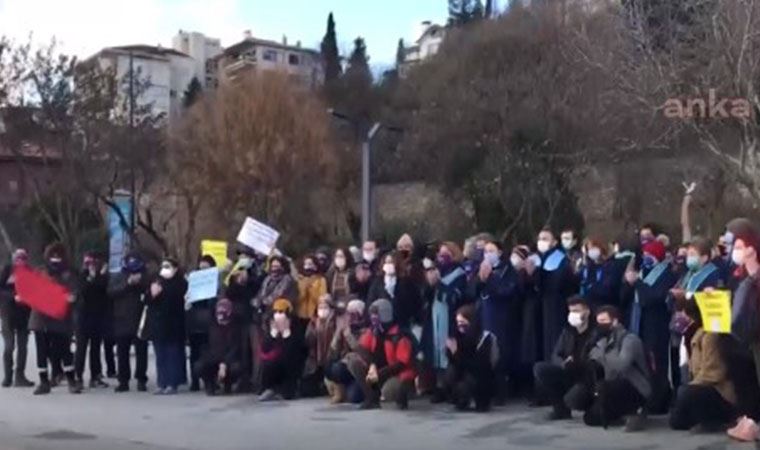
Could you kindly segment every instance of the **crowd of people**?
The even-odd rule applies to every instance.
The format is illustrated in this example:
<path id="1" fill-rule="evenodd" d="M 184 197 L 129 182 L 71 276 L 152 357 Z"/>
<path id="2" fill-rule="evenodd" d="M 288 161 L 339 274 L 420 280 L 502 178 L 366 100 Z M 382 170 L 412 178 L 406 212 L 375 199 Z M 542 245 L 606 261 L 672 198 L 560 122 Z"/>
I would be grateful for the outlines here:
<path id="1" fill-rule="evenodd" d="M 70 291 L 71 313 L 60 320 L 28 308 L 14 290 L 14 267 L 29 264 L 29 254 L 19 248 L 0 276 L 0 312 L 5 349 L 3 386 L 33 387 L 25 373 L 28 333 L 34 332 L 39 377 L 33 394 L 44 395 L 65 381 L 70 392 L 83 393 L 87 359 L 90 389 L 108 388 L 107 378 L 116 378 L 115 392 L 128 392 L 134 378 L 138 392 L 148 390 L 148 343 L 155 353 L 156 395 L 171 395 L 189 381 L 191 391 L 205 390 L 208 395 L 257 392 L 259 401 L 325 396 L 332 403 L 354 403 L 361 409 L 379 408 L 383 401 L 405 410 L 413 397 L 428 397 L 432 403 L 450 403 L 456 410 L 486 411 L 513 398 L 527 398 L 533 406 L 551 407 L 547 420 L 568 420 L 578 410 L 587 426 L 624 425 L 629 432 L 645 429 L 647 416 L 668 414 L 672 429 L 725 430 L 736 439 L 756 440 L 760 397 L 760 297 L 758 281 L 760 229 L 748 219 L 733 219 L 715 244 L 699 236 L 675 246 L 651 224 L 609 243 L 592 237 L 581 240 L 573 230 L 540 230 L 535 243 L 509 248 L 486 232 L 459 244 L 447 241 L 418 245 L 406 234 L 391 249 L 372 239 L 357 247 L 318 250 L 295 261 L 281 254 L 261 255 L 240 245 L 233 261 L 217 261 L 205 254 L 191 270 L 220 266 L 220 289 L 216 297 L 189 303 L 187 276 L 176 260 L 167 257 L 155 268 L 138 253 L 128 253 L 119 273 L 109 273 L 104 256 L 89 252 L 77 272 L 60 244 L 49 245 L 44 254 L 44 272 Z M 732 291 L 732 333 L 706 332 L 694 293 L 728 289 Z"/>

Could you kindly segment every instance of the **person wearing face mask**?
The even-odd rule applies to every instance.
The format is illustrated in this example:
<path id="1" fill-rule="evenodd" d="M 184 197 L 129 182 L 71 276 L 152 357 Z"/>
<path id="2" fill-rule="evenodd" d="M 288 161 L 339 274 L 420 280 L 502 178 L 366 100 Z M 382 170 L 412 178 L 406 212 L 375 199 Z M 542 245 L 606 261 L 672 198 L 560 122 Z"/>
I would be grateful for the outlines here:
<path id="1" fill-rule="evenodd" d="M 613 305 L 617 306 L 624 313 L 624 322 L 629 324 L 629 319 L 628 315 L 632 305 L 624 303 L 626 301 L 632 301 L 632 299 L 625 299 L 620 295 L 623 287 L 625 274 L 628 269 L 633 269 L 637 259 L 637 253 L 640 247 L 638 236 L 633 236 L 629 233 L 623 233 L 611 242 L 610 249 L 612 256 L 608 260 L 611 287 L 610 290 L 613 293 L 614 301 Z"/>
<path id="2" fill-rule="evenodd" d="M 301 269 L 298 280 L 299 297 L 296 306 L 296 311 L 299 322 L 299 330 L 304 333 L 312 318 L 315 316 L 320 298 L 327 293 L 327 285 L 325 277 L 319 271 L 316 258 L 310 255 L 303 258 Z"/>
<path id="3" fill-rule="evenodd" d="M 70 308 L 67 314 L 63 319 L 54 318 L 37 311 L 30 312 L 29 329 L 35 333 L 35 339 L 37 355 L 37 365 L 39 372 L 40 382 L 34 392 L 35 395 L 49 394 L 51 390 L 51 382 L 48 372 L 48 361 L 51 367 L 61 366 L 67 380 L 69 392 L 76 395 L 83 391 L 76 379 L 73 353 L 70 351 L 73 329 L 72 313 Z M 59 243 L 53 243 L 46 248 L 44 254 L 46 265 L 45 271 L 48 276 L 59 285 L 66 287 L 70 294 L 68 300 L 70 304 L 74 304 L 77 298 L 77 276 L 69 269 L 64 246 Z"/>
<path id="4" fill-rule="evenodd" d="M 216 297 L 194 302 L 187 304 L 186 321 L 186 328 L 190 352 L 189 364 L 191 376 L 190 392 L 196 392 L 200 391 L 200 375 L 193 370 L 208 347 L 209 340 L 209 329 L 212 323 L 213 308 L 216 301 Z M 211 255 L 203 255 L 198 264 L 198 269 L 203 270 L 216 267 L 216 261 Z"/>
<path id="5" fill-rule="evenodd" d="M 369 265 L 371 273 L 378 273 L 381 268 L 381 263 L 378 252 L 379 254 L 378 242 L 375 240 L 366 240 L 362 245 L 361 254 L 362 252 L 362 261 L 368 265 Z"/>
<path id="6" fill-rule="evenodd" d="M 367 322 L 365 312 L 366 307 L 363 301 L 355 299 L 348 303 L 347 308 L 348 322 L 346 326 L 337 328 L 330 346 L 328 358 L 329 361 L 325 376 L 325 383 L 333 405 L 348 401 L 352 403 L 361 403 L 363 399 L 362 391 L 347 367 L 360 365 L 365 367 L 364 373 L 370 362 L 362 357 L 359 342 L 361 337 L 367 328 Z"/>
<path id="7" fill-rule="evenodd" d="M 221 385 L 224 394 L 231 394 L 233 386 L 241 374 L 242 352 L 241 346 L 243 329 L 240 320 L 234 316 L 232 302 L 223 296 L 214 304 L 214 315 L 209 328 L 209 342 L 208 349 L 192 367 L 196 375 L 203 378 L 206 395 L 213 396 L 217 394 Z"/>
<path id="8" fill-rule="evenodd" d="M 760 275 L 758 271 L 760 267 L 760 258 L 757 253 L 760 246 L 760 230 L 753 222 L 743 218 L 738 218 L 730 221 L 727 227 L 734 237 L 732 253 L 732 261 L 736 266 L 742 280 L 733 292 L 732 301 L 732 333 L 739 338 L 743 345 L 748 347 L 753 355 L 757 377 L 760 382 L 760 306 L 757 299 L 760 298 Z"/>
<path id="9" fill-rule="evenodd" d="M 353 258 L 348 250 L 344 248 L 338 248 L 335 252 L 333 258 L 333 262 L 326 275 L 327 285 L 327 290 L 336 302 L 344 301 L 348 298 L 352 291 L 353 277 Z"/>
<path id="10" fill-rule="evenodd" d="M 126 255 L 122 263 L 121 273 L 112 275 L 109 280 L 108 295 L 114 305 L 112 310 L 113 336 L 116 341 L 117 353 L 117 369 L 118 385 L 115 390 L 118 393 L 129 391 L 129 382 L 132 376 L 130 350 L 134 348 L 136 365 L 134 377 L 137 381 L 137 388 L 139 392 L 147 391 L 148 346 L 147 341 L 138 337 L 138 332 L 145 308 L 144 300 L 148 289 L 148 282 L 145 270 L 145 262 L 139 254 L 133 252 Z"/>
<path id="11" fill-rule="evenodd" d="M 614 305 L 618 303 L 617 296 L 620 293 L 612 291 L 613 285 L 611 275 L 610 277 L 611 267 L 607 261 L 607 251 L 601 240 L 590 238 L 584 243 L 585 253 L 584 262 L 580 270 L 580 294 L 586 298 L 592 309 L 604 305 Z"/>
<path id="12" fill-rule="evenodd" d="M 470 296 L 479 303 L 483 329 L 493 334 L 497 339 L 501 353 L 496 371 L 497 379 L 497 403 L 503 403 L 508 395 L 507 388 L 507 378 L 511 379 L 512 387 L 519 363 L 519 344 L 521 312 L 521 296 L 517 270 L 504 257 L 502 246 L 500 242 L 490 242 L 485 246 L 484 257 L 478 276 L 470 285 Z"/>
<path id="13" fill-rule="evenodd" d="M 416 374 L 414 363 L 415 355 L 414 338 L 395 323 L 392 303 L 386 299 L 379 299 L 372 303 L 369 310 L 371 326 L 361 337 L 358 351 L 363 357 L 350 363 L 348 368 L 362 391 L 364 400 L 360 408 L 365 409 L 380 408 L 380 399 L 390 402 L 394 402 L 402 411 L 408 408 L 409 397 L 413 391 Z M 370 361 L 368 366 L 360 361 Z"/>
<path id="14" fill-rule="evenodd" d="M 351 286 L 351 296 L 358 298 L 365 302 L 368 299 L 369 291 L 373 283 L 373 275 L 370 264 L 361 260 L 354 266 L 354 281 Z"/>
<path id="15" fill-rule="evenodd" d="M 435 387 L 434 394 L 430 401 L 434 403 L 440 403 L 446 400 L 446 393 L 443 389 L 444 376 L 449 364 L 446 345 L 447 339 L 454 335 L 456 310 L 463 304 L 466 285 L 465 270 L 455 262 L 460 258 L 461 254 L 454 243 L 448 242 L 440 246 L 436 264 L 426 259 L 425 319 L 422 336 L 422 346 L 425 356 L 426 364 L 435 378 Z"/>
<path id="16" fill-rule="evenodd" d="M 535 284 L 541 301 L 542 319 L 543 355 L 545 361 L 550 359 L 557 341 L 563 330 L 567 315 L 566 299 L 579 291 L 571 261 L 557 245 L 554 233 L 550 229 L 546 228 L 539 233 L 537 241 L 537 249 L 541 259 L 541 264 L 534 274 L 536 278 Z"/>
<path id="17" fill-rule="evenodd" d="M 668 380 L 668 373 L 670 349 L 670 328 L 671 312 L 668 303 L 669 291 L 677 281 L 677 275 L 670 270 L 670 263 L 667 259 L 664 245 L 656 239 L 645 244 L 642 248 L 641 270 L 637 272 L 631 267 L 624 273 L 625 281 L 621 293 L 623 304 L 630 305 L 629 322 L 629 329 L 632 334 L 639 336 L 643 343 L 648 360 L 652 362 L 654 394 L 650 400 L 649 409 L 652 413 L 667 413 L 671 390 Z"/>
<path id="18" fill-rule="evenodd" d="M 524 245 L 520 245 L 513 248 L 510 257 L 510 264 L 516 269 L 520 295 L 521 315 L 519 342 L 519 363 L 517 373 L 518 392 L 531 399 L 530 404 L 537 407 L 541 402 L 535 396 L 533 369 L 535 363 L 543 359 L 543 354 L 541 330 L 541 323 L 542 319 L 539 299 L 535 287 L 535 279 L 532 275 L 535 271 L 535 266 L 531 266 L 532 274 L 528 273 L 528 262 L 531 255 L 530 248 Z"/>
<path id="19" fill-rule="evenodd" d="M 640 244 L 642 247 L 646 244 L 650 242 L 655 241 L 657 236 L 659 233 L 657 226 L 651 223 L 647 223 L 642 226 L 639 230 L 639 234 Z"/>
<path id="20" fill-rule="evenodd" d="M 3 359 L 4 370 L 3 387 L 34 387 L 33 383 L 26 378 L 25 371 L 27 360 L 28 338 L 28 323 L 31 309 L 19 301 L 15 288 L 15 277 L 12 270 L 17 266 L 28 266 L 28 255 L 25 249 L 16 249 L 12 255 L 11 264 L 5 266 L 0 274 L 0 317 L 4 344 Z M 14 350 L 17 354 L 14 362 Z"/>
<path id="21" fill-rule="evenodd" d="M 89 348 L 90 388 L 106 388 L 109 386 L 103 380 L 101 353 L 101 346 L 110 326 L 109 320 L 111 305 L 107 293 L 108 277 L 107 266 L 100 255 L 94 252 L 89 252 L 85 255 L 79 281 L 81 297 L 77 305 L 75 366 L 78 382 L 82 385 L 85 365 Z"/>
<path id="22" fill-rule="evenodd" d="M 300 293 L 298 284 L 291 275 L 291 266 L 287 259 L 279 256 L 275 256 L 269 259 L 269 266 L 268 273 L 262 284 L 260 289 L 253 301 L 254 308 L 260 310 L 260 314 L 266 314 L 271 312 L 271 308 L 274 301 L 280 298 L 288 299 L 292 304 L 297 303 Z M 311 268 L 314 269 L 313 259 Z"/>
<path id="23" fill-rule="evenodd" d="M 584 255 L 580 249 L 578 237 L 573 229 L 569 228 L 566 228 L 561 231 L 560 238 L 561 247 L 567 257 L 570 261 L 571 266 L 576 273 L 580 270 L 581 266 L 584 262 Z"/>
<path id="24" fill-rule="evenodd" d="M 187 380 L 185 350 L 185 298 L 188 286 L 186 279 L 180 272 L 178 262 L 172 258 L 165 258 L 161 264 L 158 278 L 151 285 L 146 296 L 147 312 L 146 323 L 147 337 L 153 344 L 156 359 L 157 387 L 156 395 L 175 395 L 179 386 L 185 384 Z"/>
<path id="25" fill-rule="evenodd" d="M 259 397 L 259 401 L 264 402 L 282 399 L 290 400 L 295 398 L 299 379 L 302 373 L 306 349 L 302 339 L 293 327 L 293 307 L 290 301 L 284 298 L 279 298 L 273 303 L 271 319 L 268 323 L 268 330 L 262 341 L 260 352 L 261 356 L 261 373 L 263 393 Z"/>
<path id="26" fill-rule="evenodd" d="M 477 412 L 485 412 L 489 410 L 496 393 L 495 388 L 497 375 L 496 371 L 500 354 L 498 342 L 493 334 L 481 328 L 477 311 L 474 305 L 465 305 L 458 309 L 455 320 L 456 332 L 452 338 L 446 340 L 447 357 L 450 362 L 446 372 L 446 390 L 451 393 L 451 398 L 457 410 L 462 411 L 468 410 L 473 402 Z"/>
<path id="27" fill-rule="evenodd" d="M 590 351 L 589 359 L 594 362 L 592 371 L 594 380 L 590 405 L 584 415 L 584 424 L 591 426 L 605 426 L 616 423 L 621 419 L 626 418 L 625 428 L 627 432 L 639 431 L 644 428 L 645 422 L 644 407 L 652 392 L 650 381 L 649 367 L 641 340 L 635 334 L 628 332 L 620 322 L 620 314 L 616 307 L 603 305 L 596 313 L 597 333 L 598 339 Z"/>
<path id="28" fill-rule="evenodd" d="M 411 279 L 413 282 L 421 285 L 424 279 L 424 271 L 422 267 L 422 262 L 420 257 L 417 253 L 414 242 L 410 235 L 405 233 L 398 239 L 396 246 L 396 252 L 398 260 L 398 276 Z"/>
<path id="29" fill-rule="evenodd" d="M 553 407 L 548 420 L 562 420 L 571 418 L 571 410 L 584 410 L 589 393 L 584 381 L 590 349 L 594 344 L 595 334 L 588 302 L 582 296 L 572 296 L 567 301 L 569 313 L 567 319 L 568 324 L 563 331 L 555 347 L 551 361 L 539 362 L 533 368 L 537 388 Z"/>
<path id="30" fill-rule="evenodd" d="M 327 369 L 330 346 L 336 332 L 336 316 L 332 297 L 328 294 L 324 294 L 319 301 L 316 316 L 312 318 L 306 330 L 305 341 L 308 351 L 308 355 L 304 369 L 300 392 L 302 397 L 315 397 L 324 395 L 326 390 L 324 378 Z"/>
<path id="31" fill-rule="evenodd" d="M 325 276 L 330 267 L 332 262 L 331 258 L 332 252 L 329 247 L 319 247 L 314 253 L 314 258 L 317 268 L 317 272 Z"/>
<path id="32" fill-rule="evenodd" d="M 382 277 L 376 278 L 370 288 L 368 295 L 368 302 L 373 302 L 382 298 L 390 300 L 393 306 L 395 322 L 404 329 L 409 329 L 414 321 L 418 321 L 422 312 L 420 291 L 410 278 L 398 275 L 400 254 L 394 253 L 388 253 L 382 259 Z"/>

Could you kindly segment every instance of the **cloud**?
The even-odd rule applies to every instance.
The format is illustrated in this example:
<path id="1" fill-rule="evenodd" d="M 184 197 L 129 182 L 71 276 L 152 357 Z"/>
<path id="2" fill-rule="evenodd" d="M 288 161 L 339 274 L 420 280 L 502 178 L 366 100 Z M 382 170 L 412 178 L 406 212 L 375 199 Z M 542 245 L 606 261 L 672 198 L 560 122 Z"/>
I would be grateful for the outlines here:
<path id="1" fill-rule="evenodd" d="M 48 42 L 54 37 L 60 42 L 63 51 L 86 57 L 108 46 L 142 43 L 152 45 L 171 46 L 171 38 L 181 29 L 202 32 L 210 36 L 222 38 L 224 45 L 237 41 L 246 25 L 242 20 L 242 0 L 132 0 L 128 1 L 98 0 L 0 0 L 0 33 L 19 41 L 25 41 L 31 33 L 36 44 Z"/>

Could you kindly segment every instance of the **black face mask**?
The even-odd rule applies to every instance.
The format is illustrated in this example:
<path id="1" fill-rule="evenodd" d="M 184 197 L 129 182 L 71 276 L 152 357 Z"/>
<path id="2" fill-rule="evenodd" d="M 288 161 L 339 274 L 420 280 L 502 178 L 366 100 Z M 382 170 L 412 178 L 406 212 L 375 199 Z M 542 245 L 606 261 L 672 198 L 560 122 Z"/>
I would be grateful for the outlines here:
<path id="1" fill-rule="evenodd" d="M 608 337 L 611 335 L 612 331 L 613 328 L 611 324 L 601 324 L 597 325 L 597 332 L 600 338 L 601 337 Z"/>

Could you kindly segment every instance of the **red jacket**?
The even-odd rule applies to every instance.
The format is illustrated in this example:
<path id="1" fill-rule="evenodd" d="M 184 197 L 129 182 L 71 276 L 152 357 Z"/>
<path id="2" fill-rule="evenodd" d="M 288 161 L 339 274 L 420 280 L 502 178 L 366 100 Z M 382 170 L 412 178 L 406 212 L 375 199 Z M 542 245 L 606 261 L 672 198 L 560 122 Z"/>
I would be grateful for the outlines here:
<path id="1" fill-rule="evenodd" d="M 413 351 L 413 344 L 410 338 L 401 332 L 398 325 L 394 325 L 387 333 L 384 343 L 386 360 L 388 365 L 386 368 L 396 373 L 389 374 L 392 376 L 398 375 L 402 381 L 414 381 L 416 374 L 413 365 L 414 356 Z M 372 354 L 375 350 L 378 343 L 377 337 L 370 328 L 364 332 L 360 339 L 360 345 Z M 386 369 L 382 369 L 378 372 L 381 372 Z"/>

